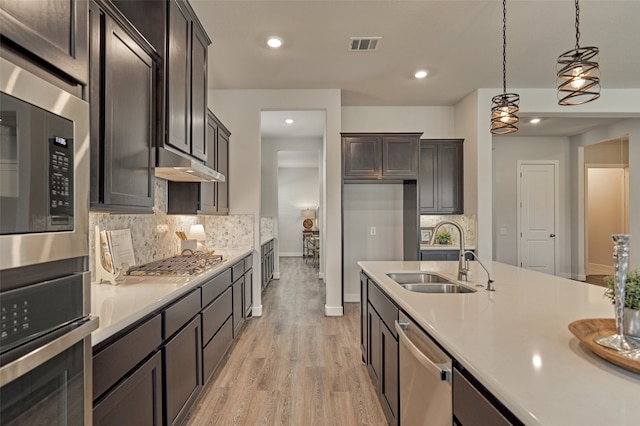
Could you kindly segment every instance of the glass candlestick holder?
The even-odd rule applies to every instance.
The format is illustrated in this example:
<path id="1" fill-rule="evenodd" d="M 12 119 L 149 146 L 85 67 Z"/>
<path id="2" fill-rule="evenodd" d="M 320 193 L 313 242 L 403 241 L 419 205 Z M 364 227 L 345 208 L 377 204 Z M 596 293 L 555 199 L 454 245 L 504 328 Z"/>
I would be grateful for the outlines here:
<path id="1" fill-rule="evenodd" d="M 624 335 L 623 321 L 625 297 L 626 280 L 628 268 L 629 234 L 613 234 L 612 239 L 614 243 L 614 251 L 613 256 L 615 273 L 614 278 L 615 308 L 616 334 L 605 336 L 601 336 L 594 338 L 595 342 L 603 346 L 611 348 L 621 352 L 634 351 L 640 349 L 640 343 Z"/>

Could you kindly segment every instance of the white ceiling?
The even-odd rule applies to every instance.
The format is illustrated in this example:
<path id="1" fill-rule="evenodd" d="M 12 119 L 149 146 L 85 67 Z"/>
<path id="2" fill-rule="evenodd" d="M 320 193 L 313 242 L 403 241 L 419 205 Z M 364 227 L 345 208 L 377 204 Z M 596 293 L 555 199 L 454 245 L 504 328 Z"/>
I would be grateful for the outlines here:
<path id="1" fill-rule="evenodd" d="M 213 41 L 209 51 L 209 89 L 341 89 L 342 106 L 452 106 L 478 88 L 502 88 L 502 2 L 498 0 L 246 0 L 189 0 Z M 510 0 L 507 5 L 507 88 L 554 88 L 557 56 L 575 47 L 575 6 L 572 0 Z M 580 5 L 580 46 L 594 45 L 600 48 L 601 84 L 603 88 L 640 88 L 640 0 L 581 0 Z M 557 119 L 543 121 L 537 129 L 556 123 L 565 135 L 593 126 L 593 119 Z M 351 52 L 347 50 L 350 37 L 382 36 L 375 52 Z M 264 43 L 269 35 L 280 36 L 285 42 L 279 50 L 268 49 Z M 421 68 L 428 69 L 431 75 L 423 80 L 413 79 L 413 72 Z M 531 130 L 522 125 L 519 136 L 544 133 L 551 130 Z"/>

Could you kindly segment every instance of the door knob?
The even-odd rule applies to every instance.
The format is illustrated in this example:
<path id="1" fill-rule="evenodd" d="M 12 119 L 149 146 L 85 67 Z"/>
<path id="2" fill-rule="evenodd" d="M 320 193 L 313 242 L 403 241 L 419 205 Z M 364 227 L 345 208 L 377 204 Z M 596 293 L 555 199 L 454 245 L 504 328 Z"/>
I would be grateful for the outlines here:
<path id="1" fill-rule="evenodd" d="M 550 234 L 550 237 L 553 238 L 555 237 L 555 234 Z"/>

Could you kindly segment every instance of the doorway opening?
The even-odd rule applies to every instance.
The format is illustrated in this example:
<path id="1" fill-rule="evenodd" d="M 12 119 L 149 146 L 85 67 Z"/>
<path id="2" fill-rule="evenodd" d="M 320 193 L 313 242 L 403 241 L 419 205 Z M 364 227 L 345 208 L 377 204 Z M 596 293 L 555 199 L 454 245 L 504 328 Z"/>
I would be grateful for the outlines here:
<path id="1" fill-rule="evenodd" d="M 305 219 L 311 219 L 311 227 L 322 241 L 323 234 L 325 187 L 325 141 L 326 113 L 322 110 L 277 110 L 279 111 L 261 111 L 261 194 L 260 226 L 261 240 L 275 238 L 275 261 L 273 277 L 277 280 L 280 276 L 279 257 L 302 256 L 305 242 L 303 232 Z M 322 254 L 323 246 L 319 244 L 320 252 L 317 258 L 318 278 L 324 278 L 324 258 Z"/>

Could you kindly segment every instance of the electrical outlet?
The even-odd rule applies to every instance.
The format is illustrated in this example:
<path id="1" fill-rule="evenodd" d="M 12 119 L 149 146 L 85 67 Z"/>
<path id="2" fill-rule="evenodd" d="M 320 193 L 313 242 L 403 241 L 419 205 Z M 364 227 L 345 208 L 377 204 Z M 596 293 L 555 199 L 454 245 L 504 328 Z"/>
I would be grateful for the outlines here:
<path id="1" fill-rule="evenodd" d="M 375 236 L 377 231 L 376 232 L 376 227 L 370 227 L 370 234 L 371 236 Z"/>

